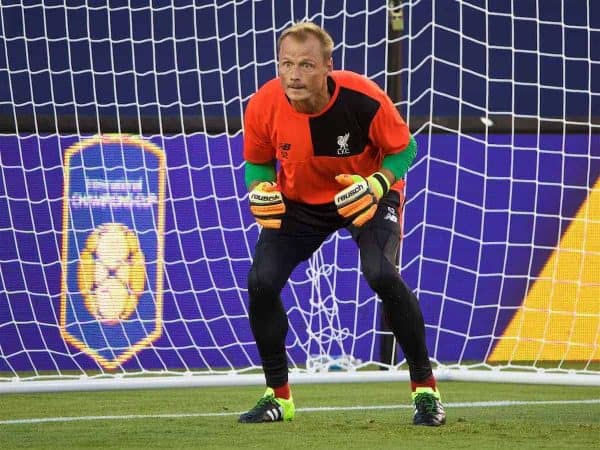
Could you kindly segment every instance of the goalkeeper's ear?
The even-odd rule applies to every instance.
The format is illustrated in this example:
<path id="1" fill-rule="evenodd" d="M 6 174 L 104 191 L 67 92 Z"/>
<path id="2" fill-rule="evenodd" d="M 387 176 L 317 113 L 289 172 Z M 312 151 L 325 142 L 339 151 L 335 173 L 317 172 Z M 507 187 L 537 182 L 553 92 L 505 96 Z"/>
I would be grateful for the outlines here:
<path id="1" fill-rule="evenodd" d="M 257 164 L 246 161 L 245 164 L 245 182 L 246 186 L 249 191 L 253 189 L 259 182 L 266 181 L 275 181 L 277 177 L 275 169 L 275 163 L 274 161 L 263 164 Z"/>

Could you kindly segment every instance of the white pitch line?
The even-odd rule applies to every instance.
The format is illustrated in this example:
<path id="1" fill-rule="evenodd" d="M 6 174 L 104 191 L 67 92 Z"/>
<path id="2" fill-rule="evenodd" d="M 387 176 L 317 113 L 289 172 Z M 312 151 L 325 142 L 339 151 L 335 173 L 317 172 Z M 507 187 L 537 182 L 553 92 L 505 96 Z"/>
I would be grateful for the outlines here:
<path id="1" fill-rule="evenodd" d="M 214 413 L 191 413 L 169 414 L 125 415 L 83 416 L 58 417 L 31 418 L 8 420 L 0 420 L 0 425 L 14 425 L 39 423 L 112 420 L 155 419 L 176 418 L 196 418 L 207 417 L 238 416 L 243 412 L 216 412 Z M 582 400 L 559 400 L 537 401 L 514 401 L 508 400 L 496 401 L 464 402 L 444 403 L 445 408 L 466 408 L 541 405 L 589 404 L 600 404 L 600 399 L 586 399 Z M 343 411 L 370 410 L 413 409 L 413 405 L 372 405 L 370 406 L 346 406 L 324 407 L 311 407 L 297 408 L 296 412 L 320 412 Z"/>

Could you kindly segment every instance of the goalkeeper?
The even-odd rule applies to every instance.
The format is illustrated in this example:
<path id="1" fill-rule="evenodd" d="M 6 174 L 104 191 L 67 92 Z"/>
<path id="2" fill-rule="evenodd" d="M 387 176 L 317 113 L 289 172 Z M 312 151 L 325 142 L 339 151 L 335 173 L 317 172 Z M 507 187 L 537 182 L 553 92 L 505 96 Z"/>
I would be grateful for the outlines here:
<path id="1" fill-rule="evenodd" d="M 426 345 L 424 322 L 417 298 L 400 277 L 396 265 L 401 235 L 400 212 L 403 203 L 404 177 L 416 154 L 416 142 L 389 97 L 373 82 L 356 73 L 332 70 L 333 41 L 326 31 L 311 23 L 298 23 L 283 31 L 278 41 L 279 77 L 268 82 L 258 90 L 248 103 L 244 118 L 244 151 L 246 183 L 248 187 L 251 212 L 262 227 L 248 279 L 250 323 L 265 373 L 267 389 L 254 408 L 240 416 L 239 421 L 245 423 L 291 420 L 294 416 L 294 406 L 288 379 L 288 366 L 285 345 L 288 322 L 280 297 L 281 291 L 295 267 L 313 254 L 330 234 L 341 228 L 347 228 L 359 247 L 362 270 L 370 286 L 382 300 L 385 316 L 408 362 L 415 411 L 413 424 L 437 426 L 445 423 L 445 414 L 433 374 Z"/>

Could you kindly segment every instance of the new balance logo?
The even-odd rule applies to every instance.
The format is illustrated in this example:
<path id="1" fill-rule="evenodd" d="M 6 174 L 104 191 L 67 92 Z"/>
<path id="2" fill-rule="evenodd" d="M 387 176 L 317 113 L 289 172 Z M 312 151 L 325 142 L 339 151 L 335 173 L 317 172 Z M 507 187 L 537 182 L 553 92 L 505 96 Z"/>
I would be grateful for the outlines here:
<path id="1" fill-rule="evenodd" d="M 385 217 L 384 216 L 384 220 L 388 220 L 393 222 L 396 223 L 398 222 L 398 218 L 396 214 L 396 212 L 394 208 L 388 206 L 387 209 L 388 211 Z"/>
<path id="2" fill-rule="evenodd" d="M 278 146 L 281 153 L 281 157 L 286 160 L 289 156 L 289 152 L 291 149 L 291 144 L 287 143 L 280 143 Z"/>

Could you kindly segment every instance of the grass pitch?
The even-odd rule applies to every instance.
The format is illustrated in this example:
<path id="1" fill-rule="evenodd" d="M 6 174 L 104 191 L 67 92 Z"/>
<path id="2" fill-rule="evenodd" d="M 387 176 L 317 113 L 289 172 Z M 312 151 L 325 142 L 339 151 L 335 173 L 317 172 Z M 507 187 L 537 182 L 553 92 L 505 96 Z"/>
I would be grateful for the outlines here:
<path id="1" fill-rule="evenodd" d="M 293 391 L 297 412 L 294 422 L 267 424 L 238 424 L 236 420 L 239 413 L 253 406 L 263 390 L 258 386 L 33 394 L 9 394 L 0 396 L 0 448 L 119 448 L 237 448 L 305 448 L 438 448 L 446 450 L 468 448 L 556 448 L 597 448 L 600 444 L 600 387 L 591 387 L 445 382 L 440 387 L 448 415 L 447 425 L 437 428 L 411 426 L 412 409 L 407 383 L 376 383 L 295 385 Z"/>

